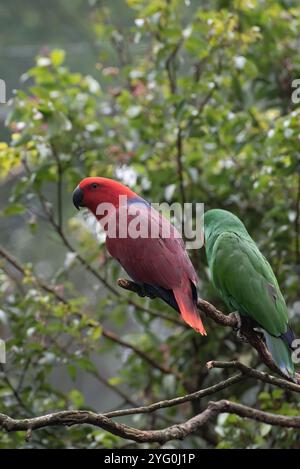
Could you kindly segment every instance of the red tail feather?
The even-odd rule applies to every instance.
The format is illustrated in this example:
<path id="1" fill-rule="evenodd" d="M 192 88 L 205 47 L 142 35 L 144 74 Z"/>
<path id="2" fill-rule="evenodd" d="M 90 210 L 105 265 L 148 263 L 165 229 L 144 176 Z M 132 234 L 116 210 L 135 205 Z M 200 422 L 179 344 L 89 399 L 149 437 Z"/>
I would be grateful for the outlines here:
<path id="1" fill-rule="evenodd" d="M 207 335 L 206 331 L 203 325 L 197 306 L 194 302 L 192 298 L 191 292 L 185 292 L 181 289 L 174 289 L 173 291 L 183 319 L 188 324 L 198 332 L 202 335 Z"/>

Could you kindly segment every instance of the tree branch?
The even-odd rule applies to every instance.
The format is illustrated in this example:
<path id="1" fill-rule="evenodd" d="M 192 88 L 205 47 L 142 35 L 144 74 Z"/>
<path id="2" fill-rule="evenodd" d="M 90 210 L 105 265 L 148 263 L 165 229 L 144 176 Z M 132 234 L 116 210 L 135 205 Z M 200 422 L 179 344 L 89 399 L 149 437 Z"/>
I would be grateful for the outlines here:
<path id="1" fill-rule="evenodd" d="M 178 179 L 181 202 L 183 206 L 187 198 L 186 197 L 184 185 L 184 180 L 183 155 L 183 144 L 182 129 L 179 122 L 177 126 L 176 145 L 176 162 Z M 185 39 L 181 38 L 172 50 L 165 62 L 165 66 L 168 78 L 169 88 L 171 95 L 176 95 L 177 93 L 176 61 L 176 58 L 179 51 L 183 44 L 184 40 Z M 182 220 L 182 229 L 184 233 L 184 220 Z"/>
<path id="2" fill-rule="evenodd" d="M 300 385 L 286 380 L 286 379 L 279 378 L 262 371 L 256 370 L 247 366 L 240 362 L 236 361 L 227 362 L 215 361 L 211 361 L 207 363 L 207 369 L 218 368 L 225 369 L 232 368 L 240 371 L 244 376 L 248 376 L 266 383 L 274 385 L 286 390 L 292 391 L 300 394 Z"/>
<path id="3" fill-rule="evenodd" d="M 153 412 L 162 409 L 179 405 L 188 402 L 192 402 L 225 389 L 243 380 L 244 378 L 241 372 L 229 378 L 207 388 L 182 396 L 167 400 L 159 401 L 150 405 L 127 409 L 122 409 L 107 413 L 105 415 L 110 418 L 128 415 L 145 414 Z"/>
<path id="4" fill-rule="evenodd" d="M 262 362 L 264 363 L 273 371 L 286 379 L 287 378 L 276 365 L 271 356 L 261 335 L 254 330 L 250 322 L 245 318 L 243 318 L 241 327 L 240 331 L 244 339 L 257 351 Z M 238 321 L 235 314 L 233 313 L 226 315 L 219 311 L 213 305 L 202 299 L 198 299 L 198 308 L 209 317 L 219 324 L 232 327 L 234 330 L 238 330 L 239 326 Z"/>
<path id="5" fill-rule="evenodd" d="M 14 419 L 4 414 L 0 414 L 0 427 L 8 432 L 17 431 L 27 431 L 30 435 L 33 430 L 53 426 L 67 426 L 87 424 L 100 428 L 122 438 L 132 440 L 143 443 L 148 442 L 156 442 L 162 444 L 172 440 L 183 439 L 189 435 L 197 431 L 209 421 L 214 419 L 220 414 L 224 412 L 237 415 L 241 417 L 272 425 L 289 428 L 300 429 L 300 417 L 280 415 L 262 411 L 226 400 L 222 400 L 214 402 L 210 402 L 205 410 L 199 414 L 183 423 L 170 426 L 160 430 L 142 430 L 131 427 L 127 425 L 115 422 L 104 414 L 98 414 L 93 412 L 81 410 L 75 411 L 64 411 L 53 413 L 38 417 L 27 419 Z"/>
<path id="6" fill-rule="evenodd" d="M 285 379 L 287 378 L 276 365 L 267 349 L 264 341 L 259 333 L 255 332 L 248 320 L 243 320 L 240 331 L 246 340 L 258 353 L 262 362 L 266 364 L 270 369 L 281 376 Z M 199 311 L 209 317 L 217 323 L 221 325 L 230 327 L 236 330 L 238 327 L 238 320 L 234 314 L 226 315 L 220 311 L 207 301 L 202 299 L 198 299 L 198 305 Z M 103 334 L 106 338 L 131 349 L 150 364 L 164 373 L 168 373 L 172 372 L 175 376 L 179 377 L 178 373 L 175 371 L 156 363 L 152 358 L 136 347 L 121 339 L 115 334 L 110 331 L 104 329 Z M 136 293 L 140 296 L 146 296 L 152 299 L 156 297 L 153 291 L 148 291 L 146 287 L 142 287 L 134 282 L 126 279 L 121 278 L 116 283 L 122 288 Z M 9 253 L 0 246 L 0 255 L 16 268 L 22 275 L 25 275 L 25 267 Z M 53 287 L 49 286 L 39 278 L 35 277 L 36 284 L 49 293 L 53 294 L 57 300 L 67 303 L 67 300 Z M 162 313 L 158 315 L 166 320 L 170 318 Z M 299 382 L 299 376 L 297 373 L 297 378 Z"/>
<path id="7" fill-rule="evenodd" d="M 281 371 L 274 362 L 270 353 L 269 352 L 261 335 L 254 330 L 250 322 L 248 322 L 246 318 L 243 318 L 240 330 L 243 337 L 258 353 L 261 359 L 270 369 L 286 379 L 287 378 Z M 199 311 L 209 317 L 218 324 L 230 327 L 236 330 L 239 328 L 238 319 L 234 313 L 226 315 L 220 311 L 207 301 L 202 299 L 198 299 L 198 307 Z M 148 297 L 153 298 L 153 290 L 147 292 L 147 287 L 142 287 L 126 279 L 118 279 L 118 285 L 123 288 Z"/>
<path id="8" fill-rule="evenodd" d="M 251 368 L 237 361 L 229 362 L 222 362 L 212 361 L 207 364 L 208 368 L 233 368 L 239 370 L 238 374 L 202 390 L 172 399 L 161 401 L 145 406 L 112 411 L 102 415 L 87 411 L 62 411 L 38 417 L 23 419 L 14 419 L 4 414 L 0 414 L 0 427 L 7 431 L 27 431 L 27 437 L 29 438 L 33 430 L 57 425 L 68 426 L 79 424 L 88 424 L 100 428 L 120 437 L 138 442 L 157 442 L 161 444 L 174 439 L 182 439 L 198 430 L 208 422 L 221 413 L 225 412 L 272 425 L 291 428 L 300 428 L 300 417 L 279 415 L 265 412 L 225 400 L 210 402 L 203 412 L 185 422 L 159 430 L 141 430 L 122 424 L 114 422 L 111 418 L 128 415 L 147 414 L 157 410 L 179 405 L 186 402 L 191 402 L 215 393 L 243 380 L 246 376 L 299 393 L 300 385 L 288 381 Z M 238 321 L 235 315 L 225 315 L 205 300 L 200 299 L 198 303 L 199 310 L 220 324 L 234 328 L 238 327 Z M 153 367 L 164 373 L 173 373 L 179 380 L 182 376 L 177 372 L 157 363 L 143 351 L 121 339 L 110 331 L 104 330 L 103 335 L 110 340 L 114 341 L 120 345 L 130 348 Z M 153 292 L 146 290 L 135 283 L 125 279 L 119 279 L 118 285 L 127 290 L 153 298 Z M 251 345 L 255 344 L 259 351 L 264 344 L 261 338 L 246 324 L 242 331 Z M 10 254 L 0 248 L 0 254 L 18 270 L 21 274 L 25 275 L 25 268 Z M 57 300 L 67 303 L 66 299 L 59 294 L 55 289 L 45 284 L 39 279 L 34 278 L 37 284 L 46 291 L 53 294 Z"/>
<path id="9" fill-rule="evenodd" d="M 165 66 L 168 78 L 170 91 L 171 94 L 176 94 L 177 90 L 176 66 L 175 61 L 176 61 L 176 57 L 183 43 L 183 38 L 181 38 L 172 50 L 165 62 Z"/>

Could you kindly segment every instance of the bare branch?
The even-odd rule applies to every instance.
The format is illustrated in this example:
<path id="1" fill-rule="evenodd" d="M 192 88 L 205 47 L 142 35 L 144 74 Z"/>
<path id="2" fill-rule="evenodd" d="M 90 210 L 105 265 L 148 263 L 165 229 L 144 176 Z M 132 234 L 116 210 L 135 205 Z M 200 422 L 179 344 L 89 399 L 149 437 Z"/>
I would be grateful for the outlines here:
<path id="1" fill-rule="evenodd" d="M 207 388 L 197 391 L 193 393 L 178 397 L 168 400 L 159 401 L 148 406 L 143 406 L 134 408 L 117 410 L 112 412 L 106 413 L 105 415 L 110 418 L 127 415 L 140 414 L 144 414 L 153 412 L 157 410 L 175 406 L 188 402 L 195 401 L 212 394 L 227 388 L 243 380 L 244 378 L 241 373 L 240 373 Z"/>
<path id="2" fill-rule="evenodd" d="M 197 431 L 209 421 L 214 419 L 220 414 L 225 412 L 233 414 L 260 422 L 282 427 L 300 429 L 300 417 L 279 415 L 254 409 L 250 407 L 225 400 L 221 400 L 214 402 L 210 402 L 205 410 L 201 413 L 183 423 L 170 426 L 160 430 L 142 430 L 131 427 L 127 425 L 115 422 L 104 414 L 99 414 L 88 411 L 79 410 L 77 411 L 64 411 L 53 413 L 38 417 L 27 419 L 14 419 L 4 414 L 0 414 L 0 426 L 8 432 L 17 431 L 27 431 L 27 433 L 37 429 L 53 426 L 67 426 L 87 424 L 100 428 L 113 434 L 125 439 L 133 440 L 137 442 L 157 442 L 162 444 L 175 439 L 183 439 L 189 435 Z"/>
<path id="3" fill-rule="evenodd" d="M 236 361 L 227 362 L 215 361 L 211 361 L 207 363 L 207 369 L 217 368 L 226 369 L 231 368 L 239 370 L 244 376 L 248 376 L 266 383 L 268 383 L 286 390 L 292 391 L 300 394 L 300 385 L 286 380 L 286 379 L 279 378 L 262 371 L 256 370 L 243 364 L 243 363 Z"/>
<path id="4" fill-rule="evenodd" d="M 179 188 L 181 199 L 181 203 L 184 204 L 186 200 L 186 197 L 184 185 L 184 179 L 183 154 L 183 146 L 182 129 L 179 122 L 177 126 L 176 145 L 176 162 Z M 184 42 L 184 38 L 181 38 L 172 50 L 165 62 L 165 66 L 168 78 L 170 92 L 172 95 L 176 95 L 178 90 L 177 89 L 176 64 L 177 55 Z M 182 224 L 184 223 L 182 220 Z"/>

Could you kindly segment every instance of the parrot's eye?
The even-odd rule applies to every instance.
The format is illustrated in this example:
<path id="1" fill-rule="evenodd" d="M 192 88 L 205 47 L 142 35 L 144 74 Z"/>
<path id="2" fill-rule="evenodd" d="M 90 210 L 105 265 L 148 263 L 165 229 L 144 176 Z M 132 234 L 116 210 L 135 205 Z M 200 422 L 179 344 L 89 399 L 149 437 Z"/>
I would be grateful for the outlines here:
<path id="1" fill-rule="evenodd" d="M 93 190 L 97 189 L 99 186 L 99 184 L 97 183 L 93 183 L 90 185 L 90 189 Z"/>

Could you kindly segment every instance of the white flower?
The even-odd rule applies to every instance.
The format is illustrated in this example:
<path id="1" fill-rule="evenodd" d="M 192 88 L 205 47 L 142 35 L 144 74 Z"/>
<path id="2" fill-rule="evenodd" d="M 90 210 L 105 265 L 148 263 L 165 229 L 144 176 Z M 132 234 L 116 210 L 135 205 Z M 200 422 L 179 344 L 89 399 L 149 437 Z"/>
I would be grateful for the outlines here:
<path id="1" fill-rule="evenodd" d="M 234 62 L 237 69 L 243 69 L 246 63 L 246 58 L 243 56 L 238 56 L 234 57 Z"/>

